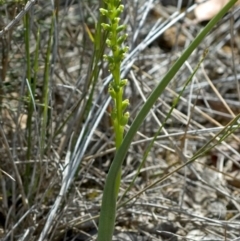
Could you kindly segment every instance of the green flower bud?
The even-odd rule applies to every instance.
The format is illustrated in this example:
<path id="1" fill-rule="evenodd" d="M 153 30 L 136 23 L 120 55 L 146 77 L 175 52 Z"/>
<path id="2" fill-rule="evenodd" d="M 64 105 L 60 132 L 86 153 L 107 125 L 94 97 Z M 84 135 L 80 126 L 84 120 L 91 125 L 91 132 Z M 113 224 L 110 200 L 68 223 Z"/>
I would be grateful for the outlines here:
<path id="1" fill-rule="evenodd" d="M 119 5 L 118 9 L 117 7 L 118 11 L 121 11 L 121 13 L 124 9 L 124 5 Z"/>
<path id="2" fill-rule="evenodd" d="M 114 60 L 112 56 L 104 55 L 103 54 L 103 58 L 111 64 L 115 63 L 114 62 Z"/>
<path id="3" fill-rule="evenodd" d="M 104 30 L 109 31 L 110 31 L 110 25 L 108 24 L 102 23 L 101 26 L 102 26 Z"/>
<path id="4" fill-rule="evenodd" d="M 107 39 L 106 42 L 107 46 L 110 47 L 111 47 L 112 43 L 110 39 Z"/>
<path id="5" fill-rule="evenodd" d="M 108 91 L 108 92 L 113 99 L 116 99 L 116 94 L 113 88 L 111 87 L 113 86 L 109 86 Z"/>
<path id="6" fill-rule="evenodd" d="M 118 24 L 120 20 L 120 18 L 118 17 L 116 17 L 112 20 L 113 24 Z"/>
<path id="7" fill-rule="evenodd" d="M 122 117 L 120 123 L 123 127 L 124 126 L 128 123 L 129 116 L 130 116 L 129 112 L 126 112 Z"/>
<path id="8" fill-rule="evenodd" d="M 129 105 L 129 100 L 128 99 L 124 99 L 126 100 L 122 101 L 122 111 L 126 111 L 125 110 Z"/>
<path id="9" fill-rule="evenodd" d="M 119 54 L 120 60 L 124 59 L 127 51 L 128 51 L 129 48 L 127 47 L 125 47 L 119 50 Z"/>
<path id="10" fill-rule="evenodd" d="M 118 33 L 126 29 L 126 25 L 122 25 L 118 26 L 116 32 L 117 30 L 117 34 Z"/>
<path id="11" fill-rule="evenodd" d="M 124 79 L 120 81 L 120 87 L 123 87 L 127 85 L 128 81 L 127 79 Z"/>
<path id="12" fill-rule="evenodd" d="M 124 6 L 123 5 L 119 5 L 119 6 L 116 10 L 116 14 L 115 12 L 116 16 L 118 16 L 123 12 L 124 8 Z"/>
<path id="13" fill-rule="evenodd" d="M 121 56 L 125 54 L 125 49 L 123 48 L 121 48 L 119 52 L 120 57 Z"/>
<path id="14" fill-rule="evenodd" d="M 115 67 L 115 63 L 111 62 L 113 63 L 109 62 L 109 68 L 110 72 L 114 71 Z"/>
<path id="15" fill-rule="evenodd" d="M 125 41 L 128 36 L 129 35 L 125 34 L 121 36 L 117 39 L 117 44 L 120 45 Z"/>
<path id="16" fill-rule="evenodd" d="M 106 15 L 107 16 L 109 12 L 107 12 L 109 11 L 103 8 L 100 8 L 99 10 L 102 15 Z"/>

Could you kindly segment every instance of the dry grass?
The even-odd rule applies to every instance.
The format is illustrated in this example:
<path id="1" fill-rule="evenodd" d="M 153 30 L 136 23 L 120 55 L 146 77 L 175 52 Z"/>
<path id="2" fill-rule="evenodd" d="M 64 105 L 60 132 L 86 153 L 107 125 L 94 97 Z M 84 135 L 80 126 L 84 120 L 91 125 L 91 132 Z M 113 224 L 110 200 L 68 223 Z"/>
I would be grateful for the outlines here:
<path id="1" fill-rule="evenodd" d="M 31 11 L 31 43 L 30 50 L 33 58 L 36 47 L 36 36 L 39 25 L 41 38 L 38 64 L 37 85 L 34 116 L 32 120 L 31 147 L 31 158 L 27 158 L 27 120 L 29 98 L 27 94 L 25 46 L 22 21 L 13 27 L 11 31 L 4 33 L 0 40 L 1 58 L 1 95 L 0 152 L 1 207 L 0 214 L 1 240 L 40 240 L 40 235 L 46 231 L 47 240 L 62 241 L 79 240 L 94 240 L 97 228 L 97 221 L 104 182 L 109 165 L 114 155 L 114 144 L 109 112 L 111 108 L 107 94 L 108 72 L 104 63 L 95 83 L 91 81 L 93 46 L 88 32 L 94 33 L 98 10 L 98 1 L 56 1 L 57 20 L 52 48 L 49 93 L 49 115 L 43 155 L 40 151 L 40 142 L 42 110 L 44 69 L 52 10 L 51 2 L 38 0 Z M 161 181 L 162 177 L 181 165 L 238 114 L 240 109 L 239 66 L 240 57 L 238 8 L 233 10 L 234 14 L 225 17 L 188 60 L 160 98 L 139 131 L 130 149 L 123 168 L 123 175 L 120 195 L 122 195 L 134 176 L 149 142 L 160 126 L 185 82 L 192 72 L 207 47 L 209 52 L 201 67 L 186 90 L 168 122 L 157 139 L 132 189 L 128 192 L 123 201 L 131 200 L 125 205 L 119 208 L 116 224 L 116 240 L 240 240 L 239 214 L 240 210 L 240 166 L 239 162 L 240 136 L 237 131 L 194 163 L 170 176 L 167 180 Z M 190 13 L 178 13 L 176 8 L 160 6 L 156 1 L 125 1 L 126 10 L 124 20 L 128 27 L 130 53 L 123 65 L 123 73 L 130 81 L 126 94 L 131 104 L 130 111 L 132 120 L 138 110 L 157 83 L 184 49 L 202 28 L 201 24 L 195 24 L 192 16 L 193 6 L 184 10 Z M 1 6 L 1 30 L 12 20 L 24 5 L 9 3 Z M 86 106 L 92 91 L 93 98 L 90 106 Z M 48 217 L 52 217 L 51 223 L 47 222 Z"/>

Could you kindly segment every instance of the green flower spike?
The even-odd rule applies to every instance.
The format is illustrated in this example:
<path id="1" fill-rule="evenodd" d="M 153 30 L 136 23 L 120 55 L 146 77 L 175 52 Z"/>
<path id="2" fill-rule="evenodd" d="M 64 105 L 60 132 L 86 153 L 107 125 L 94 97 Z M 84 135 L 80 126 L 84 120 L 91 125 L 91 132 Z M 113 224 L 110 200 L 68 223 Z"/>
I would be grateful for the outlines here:
<path id="1" fill-rule="evenodd" d="M 108 62 L 109 66 L 109 70 L 113 77 L 112 83 L 110 85 L 108 91 L 114 101 L 114 108 L 116 113 L 117 119 L 114 126 L 115 138 L 116 146 L 117 150 L 121 144 L 123 139 L 122 123 L 122 118 L 124 115 L 123 111 L 126 107 L 123 100 L 123 91 L 124 93 L 123 87 L 127 84 L 127 80 L 121 80 L 120 75 L 120 71 L 121 63 L 125 55 L 129 48 L 123 45 L 123 44 L 126 39 L 128 35 L 122 32 L 126 29 L 126 25 L 119 25 L 120 20 L 120 16 L 124 9 L 124 7 L 119 1 L 113 0 L 105 0 L 106 5 L 108 9 L 100 8 L 100 13 L 108 18 L 108 23 L 102 23 L 102 28 L 108 32 L 108 37 L 106 41 L 107 46 L 111 49 L 111 54 L 107 55 L 104 55 L 104 59 Z"/>
<path id="2" fill-rule="evenodd" d="M 124 128 L 128 122 L 129 116 L 129 112 L 125 112 L 125 111 L 129 105 L 129 99 L 123 99 L 124 88 L 127 84 L 127 80 L 125 79 L 122 80 L 120 75 L 121 73 L 120 66 L 121 68 L 121 63 L 125 56 L 128 50 L 128 46 L 124 46 L 124 41 L 127 39 L 128 35 L 122 32 L 126 29 L 126 26 L 119 24 L 121 20 L 120 16 L 123 11 L 124 7 L 121 3 L 121 1 L 115 0 L 105 0 L 106 5 L 106 9 L 102 8 L 100 9 L 100 13 L 106 17 L 108 22 L 106 23 L 102 23 L 101 25 L 103 29 L 108 35 L 106 42 L 106 44 L 111 50 L 109 55 L 104 55 L 104 59 L 108 62 L 108 67 L 113 79 L 109 85 L 108 92 L 113 100 L 113 109 L 111 115 L 115 137 L 115 142 L 116 150 L 118 150 L 123 140 Z M 114 228 L 114 220 L 109 218 L 108 208 L 110 204 L 113 207 L 116 203 L 121 180 L 121 167 L 118 171 L 118 175 L 111 180 L 115 187 L 115 191 L 110 193 L 115 201 L 111 201 L 111 203 L 103 202 L 100 215 L 99 226 L 98 241 L 111 241 Z M 105 194 L 105 188 L 104 191 Z"/>

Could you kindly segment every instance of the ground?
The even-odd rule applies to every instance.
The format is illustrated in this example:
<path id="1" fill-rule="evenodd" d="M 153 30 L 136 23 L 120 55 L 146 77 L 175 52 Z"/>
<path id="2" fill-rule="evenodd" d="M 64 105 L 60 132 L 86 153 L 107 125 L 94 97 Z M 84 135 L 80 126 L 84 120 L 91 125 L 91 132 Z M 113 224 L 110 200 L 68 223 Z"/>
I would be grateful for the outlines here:
<path id="1" fill-rule="evenodd" d="M 0 4 L 0 32 L 1 65 L 0 70 L 0 119 L 0 181 L 0 240 L 25 240 L 83 241 L 96 239 L 98 219 L 105 179 L 115 152 L 114 137 L 110 115 L 112 104 L 108 95 L 107 86 L 111 79 L 106 62 L 96 57 L 103 47 L 97 53 L 93 42 L 97 23 L 99 6 L 98 0 L 68 1 L 55 0 L 54 7 L 50 1 L 37 0 L 26 12 L 24 1 L 6 1 Z M 240 109 L 239 59 L 239 10 L 237 6 L 230 13 L 226 14 L 184 64 L 158 99 L 136 135 L 125 159 L 123 167 L 114 240 L 240 240 L 240 153 L 239 113 Z M 208 22 L 196 22 L 193 1 L 183 1 L 185 6 L 179 9 L 173 0 L 171 6 L 166 5 L 167 1 L 122 1 L 125 6 L 122 21 L 127 27 L 129 51 L 122 65 L 122 76 L 130 81 L 124 94 L 130 101 L 130 118 L 126 133 L 146 99 L 179 57 Z M 155 133 L 157 137 L 146 159 L 144 155 Z M 137 173 L 136 178 L 131 188 L 125 193 Z M 170 108 L 175 105 L 171 115 L 167 118 Z M 197 157 L 188 165 L 184 166 L 192 157 Z M 15 18 L 21 11 L 25 15 L 19 17 Z M 138 168 L 143 164 L 139 174 Z"/>

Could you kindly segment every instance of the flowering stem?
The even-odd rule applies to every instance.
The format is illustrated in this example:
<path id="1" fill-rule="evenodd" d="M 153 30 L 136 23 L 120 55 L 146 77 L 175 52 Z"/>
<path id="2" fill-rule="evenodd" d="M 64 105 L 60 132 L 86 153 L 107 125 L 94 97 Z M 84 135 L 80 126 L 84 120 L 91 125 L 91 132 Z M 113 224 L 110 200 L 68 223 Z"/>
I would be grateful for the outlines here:
<path id="1" fill-rule="evenodd" d="M 117 151 L 121 145 L 123 140 L 124 128 L 128 121 L 129 117 L 129 113 L 125 111 L 129 104 L 129 100 L 127 99 L 123 100 L 124 87 L 127 83 L 126 79 L 121 80 L 121 73 L 120 71 L 121 63 L 124 58 L 125 54 L 128 50 L 129 47 L 123 46 L 123 42 L 127 39 L 127 34 L 120 34 L 127 27 L 124 25 L 119 25 L 120 18 L 119 17 L 123 10 L 124 6 L 120 4 L 120 0 L 105 0 L 107 8 L 100 8 L 101 14 L 107 17 L 109 23 L 102 23 L 103 29 L 108 32 L 108 38 L 106 41 L 106 43 L 111 50 L 111 55 L 104 55 L 105 60 L 107 60 L 109 65 L 109 70 L 112 75 L 113 79 L 109 86 L 108 91 L 112 98 L 114 103 L 113 109 L 111 115 L 113 122 L 113 126 L 115 134 L 115 144 Z M 111 194 L 115 197 L 113 199 L 109 199 L 109 202 L 103 201 L 100 215 L 99 226 L 98 241 L 111 241 L 113 233 L 115 219 L 115 215 L 109 214 L 109 204 L 116 212 L 116 206 L 117 198 L 121 180 L 121 165 L 117 172 L 118 173 L 111 182 L 114 183 L 115 187 L 114 193 Z M 113 215 L 114 217 L 108 218 Z"/>

